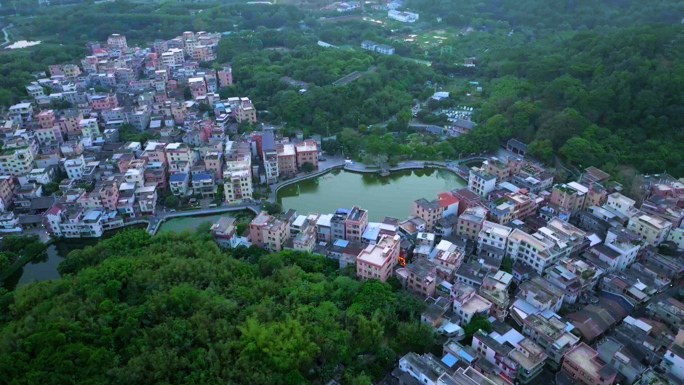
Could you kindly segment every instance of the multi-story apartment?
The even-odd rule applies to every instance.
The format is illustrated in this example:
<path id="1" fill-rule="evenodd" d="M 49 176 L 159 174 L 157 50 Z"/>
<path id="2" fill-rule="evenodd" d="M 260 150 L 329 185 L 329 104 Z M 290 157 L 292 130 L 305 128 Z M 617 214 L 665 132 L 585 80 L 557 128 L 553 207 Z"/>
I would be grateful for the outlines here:
<path id="1" fill-rule="evenodd" d="M 33 105 L 30 103 L 21 103 L 10 106 L 8 116 L 11 121 L 22 127 L 23 127 L 32 120 L 33 116 Z"/>
<path id="2" fill-rule="evenodd" d="M 484 221 L 482 228 L 478 235 L 478 251 L 483 254 L 499 259 L 503 258 L 505 254 L 509 235 L 511 234 L 512 230 L 511 228 L 488 221 Z"/>
<path id="3" fill-rule="evenodd" d="M 169 186 L 173 195 L 183 197 L 187 195 L 189 186 L 189 175 L 186 173 L 182 173 L 174 173 L 169 176 Z"/>
<path id="4" fill-rule="evenodd" d="M 262 211 L 258 216 L 251 221 L 249 225 L 251 242 L 255 245 L 273 252 L 278 252 L 282 250 L 285 243 L 289 237 L 289 223 L 272 216 Z"/>
<path id="5" fill-rule="evenodd" d="M 488 335 L 481 330 L 477 332 L 473 335 L 472 347 L 476 352 L 490 363 L 497 367 L 509 378 L 516 378 L 518 383 L 524 384 L 528 383 L 541 373 L 547 358 L 547 356 L 541 348 L 535 344 L 532 340 L 525 338 L 509 326 L 510 330 L 502 335 L 499 331 L 495 331 Z M 500 324 L 503 329 L 506 325 Z"/>
<path id="6" fill-rule="evenodd" d="M 345 236 L 344 240 L 351 241 L 355 241 L 360 242 L 364 231 L 368 223 L 368 211 L 361 208 L 357 206 L 353 206 L 349 212 L 344 220 Z"/>
<path id="7" fill-rule="evenodd" d="M 205 81 L 203 77 L 196 77 L 188 79 L 188 84 L 190 89 L 192 93 L 193 99 L 197 99 L 198 97 L 203 96 L 207 94 L 207 89 Z"/>
<path id="8" fill-rule="evenodd" d="M 457 235 L 473 240 L 477 240 L 487 216 L 487 209 L 480 206 L 474 206 L 467 209 L 459 216 L 456 231 Z"/>
<path id="9" fill-rule="evenodd" d="M 73 179 L 78 179 L 82 177 L 84 171 L 86 166 L 85 161 L 83 155 L 78 156 L 72 159 L 69 159 L 64 162 L 64 167 L 67 174 L 68 178 Z"/>
<path id="10" fill-rule="evenodd" d="M 529 304 L 540 310 L 549 310 L 556 312 L 560 310 L 564 299 L 564 291 L 551 283 L 546 279 L 538 276 L 524 282 L 520 285 L 517 297 L 523 299 Z"/>
<path id="11" fill-rule="evenodd" d="M 219 82 L 219 87 L 226 87 L 233 84 L 232 74 L 232 70 L 230 66 L 225 66 L 220 69 L 222 70 L 217 71 L 217 74 Z"/>
<path id="12" fill-rule="evenodd" d="M 483 167 L 486 172 L 497 177 L 497 180 L 502 181 L 507 181 L 521 170 L 523 163 L 517 159 L 512 157 L 507 159 L 503 161 L 495 157 L 492 157 L 483 163 Z"/>
<path id="13" fill-rule="evenodd" d="M 287 175 L 295 175 L 297 172 L 297 156 L 295 150 L 295 145 L 290 143 L 285 143 L 277 146 L 277 150 L 278 170 L 280 176 Z"/>
<path id="14" fill-rule="evenodd" d="M 636 202 L 633 200 L 617 192 L 609 195 L 606 204 L 607 207 L 620 213 L 627 216 L 631 216 L 634 211 L 634 206 Z"/>
<path id="15" fill-rule="evenodd" d="M 0 176 L 0 211 L 6 211 L 12 202 L 14 186 L 13 177 L 5 175 L 7 176 Z"/>
<path id="16" fill-rule="evenodd" d="M 204 198 L 214 198 L 217 190 L 213 175 L 205 173 L 192 173 L 191 184 L 193 191 L 193 195 L 200 195 Z"/>
<path id="17" fill-rule="evenodd" d="M 418 217 L 424 220 L 426 225 L 426 231 L 432 231 L 437 223 L 442 217 L 444 209 L 436 200 L 429 201 L 424 198 L 420 198 L 412 202 L 410 215 Z"/>
<path id="18" fill-rule="evenodd" d="M 589 190 L 587 187 L 575 182 L 571 182 L 567 184 L 558 184 L 553 187 L 550 200 L 551 203 L 561 207 L 566 210 L 571 211 L 576 211 L 581 210 L 584 206 L 586 197 Z"/>
<path id="19" fill-rule="evenodd" d="M 614 227 L 608 230 L 604 243 L 594 246 L 589 252 L 605 262 L 610 266 L 609 271 L 622 271 L 627 267 L 635 262 L 640 250 L 644 246 L 644 242 L 637 233 L 625 229 L 620 227 Z"/>
<path id="20" fill-rule="evenodd" d="M 236 119 L 239 123 L 246 122 L 252 124 L 256 124 L 256 110 L 254 106 L 248 98 L 245 97 L 240 99 L 240 103 L 237 104 L 235 110 L 235 115 Z"/>
<path id="21" fill-rule="evenodd" d="M 667 221 L 662 218 L 653 216 L 645 215 L 636 215 L 630 219 L 627 228 L 637 234 L 643 239 L 645 243 L 655 246 L 657 246 L 665 240 L 669 232 L 672 227 L 672 223 Z"/>
<path id="22" fill-rule="evenodd" d="M 521 262 L 526 264 L 533 268 L 540 274 L 548 267 L 554 264 L 562 258 L 569 256 L 573 252 L 579 251 L 584 244 L 585 233 L 575 227 L 555 218 L 548 222 L 546 227 L 542 227 L 535 234 L 529 234 L 519 229 L 513 230 L 508 239 L 507 256 L 511 257 L 515 261 Z"/>
<path id="23" fill-rule="evenodd" d="M 89 119 L 84 119 L 80 120 L 79 124 L 81 135 L 92 138 L 101 135 L 97 119 L 91 118 L 87 118 Z"/>
<path id="24" fill-rule="evenodd" d="M 489 173 L 483 168 L 472 167 L 470 171 L 469 178 L 468 188 L 475 193 L 481 196 L 486 198 L 489 194 L 489 193 L 495 189 L 497 178 L 496 176 Z"/>
<path id="25" fill-rule="evenodd" d="M 492 307 L 490 309 L 490 315 L 503 322 L 508 314 L 508 309 L 510 302 L 508 292 L 508 288 L 512 280 L 512 275 L 502 271 L 497 272 L 486 276 L 483 280 L 478 292 L 482 297 L 492 303 Z"/>
<path id="26" fill-rule="evenodd" d="M 135 189 L 135 199 L 138 204 L 139 208 L 139 212 L 145 214 L 153 214 L 156 206 L 157 200 L 157 186 L 143 186 Z"/>
<path id="27" fill-rule="evenodd" d="M 104 110 L 107 109 L 113 109 L 118 107 L 118 101 L 116 95 L 108 93 L 106 94 L 95 94 L 90 97 L 89 103 L 91 108 L 94 109 Z"/>
<path id="28" fill-rule="evenodd" d="M 221 178 L 222 174 L 222 158 L 220 153 L 216 152 L 214 153 L 206 154 L 203 159 L 205 170 L 213 175 L 215 179 Z"/>
<path id="29" fill-rule="evenodd" d="M 74 109 L 70 110 L 66 110 L 61 113 L 57 122 L 62 132 L 68 135 L 80 135 L 81 133 L 80 121 L 83 119 L 83 115 L 77 110 Z"/>
<path id="30" fill-rule="evenodd" d="M 612 366 L 600 359 L 597 352 L 586 344 L 582 342 L 565 353 L 562 368 L 571 378 L 579 383 L 589 385 L 609 385 L 614 384 L 617 376 L 617 372 Z"/>
<path id="31" fill-rule="evenodd" d="M 582 288 L 580 277 L 563 266 L 557 264 L 545 270 L 545 276 L 547 280 L 564 291 L 564 301 L 567 303 L 572 304 L 576 302 L 581 292 Z"/>
<path id="32" fill-rule="evenodd" d="M 306 140 L 306 141 L 299 143 L 295 146 L 297 158 L 297 165 L 300 170 L 305 163 L 309 163 L 313 166 L 314 170 L 318 170 L 318 151 L 317 144 L 315 140 Z"/>
<path id="33" fill-rule="evenodd" d="M 126 50 L 127 48 L 127 44 L 126 37 L 122 35 L 118 34 L 113 34 L 108 37 L 107 41 L 107 45 L 111 46 L 118 47 L 122 50 Z"/>
<path id="34" fill-rule="evenodd" d="M 37 144 L 35 140 L 28 140 L 22 138 L 6 142 L 0 152 L 0 175 L 6 175 L 19 176 L 27 174 L 33 169 L 33 161 L 37 151 Z"/>
<path id="35" fill-rule="evenodd" d="M 55 118 L 54 111 L 52 110 L 41 110 L 36 116 L 37 119 L 40 126 L 45 129 L 47 128 L 51 128 L 56 125 L 55 124 Z"/>
<path id="36" fill-rule="evenodd" d="M 383 282 L 392 275 L 393 269 L 398 263 L 401 239 L 399 235 L 392 236 L 386 235 L 382 235 L 378 243 L 366 246 L 357 258 L 357 275 L 361 280 L 370 279 L 376 279 Z"/>
<path id="37" fill-rule="evenodd" d="M 544 349 L 548 357 L 547 363 L 554 369 L 559 369 L 563 355 L 581 340 L 570 331 L 575 328 L 571 324 L 563 322 L 557 314 L 552 312 L 542 312 L 537 314 L 530 314 L 522 319 L 522 332 Z"/>
<path id="38" fill-rule="evenodd" d="M 451 286 L 451 297 L 453 301 L 453 311 L 458 315 L 458 319 L 457 323 L 461 326 L 465 326 L 471 321 L 474 316 L 479 314 L 484 315 L 488 315 L 491 307 L 492 307 L 492 303 L 479 295 L 474 287 L 465 283 L 457 281 Z"/>
<path id="39" fill-rule="evenodd" d="M 403 270 L 405 271 L 406 277 L 402 277 L 402 281 L 405 279 L 404 286 L 413 292 L 425 298 L 434 296 L 435 291 L 437 284 L 437 266 L 432 262 L 424 258 L 420 258 L 405 266 Z M 396 274 L 401 274 L 398 270 Z"/>

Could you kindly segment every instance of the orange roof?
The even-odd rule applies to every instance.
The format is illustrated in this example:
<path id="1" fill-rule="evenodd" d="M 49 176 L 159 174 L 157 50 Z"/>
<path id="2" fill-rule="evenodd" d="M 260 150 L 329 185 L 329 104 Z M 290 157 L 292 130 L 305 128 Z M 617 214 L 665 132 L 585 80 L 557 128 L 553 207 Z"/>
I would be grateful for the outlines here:
<path id="1" fill-rule="evenodd" d="M 443 192 L 438 194 L 438 202 L 441 207 L 445 207 L 449 206 L 453 204 L 459 203 L 459 200 L 451 194 L 447 192 Z"/>

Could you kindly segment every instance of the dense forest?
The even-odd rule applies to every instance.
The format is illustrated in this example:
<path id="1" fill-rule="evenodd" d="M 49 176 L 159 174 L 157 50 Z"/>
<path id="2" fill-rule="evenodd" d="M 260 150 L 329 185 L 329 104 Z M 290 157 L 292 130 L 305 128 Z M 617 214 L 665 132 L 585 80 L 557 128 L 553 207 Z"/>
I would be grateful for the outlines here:
<path id="1" fill-rule="evenodd" d="M 206 232 L 174 234 L 166 233 L 151 238 L 145 231 L 122 231 L 95 246 L 71 252 L 59 270 L 65 275 L 60 279 L 29 284 L 9 293 L 0 289 L 0 382 L 10 384 L 64 384 L 73 382 L 99 384 L 309 384 L 313 378 L 323 383 L 332 377 L 346 384 L 367 384 L 382 377 L 394 364 L 397 356 L 409 351 L 421 352 L 432 348 L 432 328 L 417 321 L 425 303 L 388 284 L 375 281 L 358 282 L 347 269 L 339 271 L 336 261 L 309 254 L 289 251 L 273 254 L 254 248 L 242 248 L 228 252 L 218 249 Z"/>

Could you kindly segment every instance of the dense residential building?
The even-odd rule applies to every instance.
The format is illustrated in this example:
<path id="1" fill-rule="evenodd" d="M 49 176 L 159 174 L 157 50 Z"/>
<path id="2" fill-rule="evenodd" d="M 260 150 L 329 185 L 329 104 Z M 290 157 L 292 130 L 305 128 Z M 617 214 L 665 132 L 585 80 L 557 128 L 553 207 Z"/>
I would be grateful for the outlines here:
<path id="1" fill-rule="evenodd" d="M 437 200 L 431 201 L 422 198 L 414 201 L 412 203 L 410 215 L 423 219 L 425 222 L 425 231 L 432 231 L 437 223 L 442 217 L 444 209 Z"/>
<path id="2" fill-rule="evenodd" d="M 262 211 L 257 217 L 252 220 L 249 225 L 250 237 L 252 244 L 274 252 L 278 252 L 282 250 L 285 243 L 289 237 L 289 223 L 281 220 Z"/>
<path id="3" fill-rule="evenodd" d="M 488 316 L 492 303 L 479 295 L 473 286 L 457 281 L 451 287 L 451 297 L 453 301 L 453 310 L 458 317 L 458 323 L 460 326 L 464 326 L 470 322 L 475 315 L 483 315 Z"/>
<path id="4" fill-rule="evenodd" d="M 496 185 L 497 177 L 494 175 L 490 174 L 483 168 L 472 167 L 470 171 L 468 183 L 468 188 L 475 193 L 483 197 L 487 197 L 491 191 L 493 191 Z"/>
<path id="5" fill-rule="evenodd" d="M 393 237 L 389 236 L 382 236 L 380 240 L 377 244 L 367 246 L 358 256 L 356 261 L 357 265 L 356 271 L 359 278 L 364 279 L 377 279 L 383 282 L 392 275 L 393 269 L 398 263 L 400 248 L 400 238 L 398 234 Z"/>
<path id="6" fill-rule="evenodd" d="M 479 239 L 478 238 L 486 219 L 487 214 L 487 210 L 480 206 L 474 206 L 467 209 L 459 216 L 456 231 L 457 235 L 473 240 Z"/>
<path id="7" fill-rule="evenodd" d="M 667 221 L 662 218 L 648 215 L 639 215 L 631 218 L 627 227 L 627 229 L 632 231 L 639 235 L 643 239 L 645 243 L 655 246 L 661 244 L 666 238 L 673 224 Z"/>
<path id="8" fill-rule="evenodd" d="M 584 343 L 580 343 L 565 353 L 562 368 L 572 379 L 580 383 L 588 385 L 609 385 L 614 383 L 617 377 L 617 372 L 611 365 L 600 359 L 598 352 Z"/>
<path id="9" fill-rule="evenodd" d="M 362 238 L 363 233 L 368 223 L 368 211 L 364 210 L 357 206 L 352 206 L 343 223 L 345 231 L 345 235 L 344 239 L 348 241 L 353 241 L 360 242 Z"/>

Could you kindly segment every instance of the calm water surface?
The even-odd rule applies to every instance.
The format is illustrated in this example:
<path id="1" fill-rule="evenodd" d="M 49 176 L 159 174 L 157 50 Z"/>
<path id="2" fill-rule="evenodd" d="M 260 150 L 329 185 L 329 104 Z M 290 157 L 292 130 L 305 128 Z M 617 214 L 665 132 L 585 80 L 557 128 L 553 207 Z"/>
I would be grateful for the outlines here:
<path id="1" fill-rule="evenodd" d="M 297 210 L 299 214 L 307 214 L 311 212 L 326 213 L 332 213 L 338 207 L 350 208 L 354 204 L 369 210 L 369 220 L 377 221 L 386 216 L 402 219 L 406 218 L 409 214 L 411 202 L 418 198 L 434 199 L 437 193 L 462 187 L 466 183 L 450 171 L 431 169 L 423 170 L 410 170 L 392 173 L 386 177 L 380 176 L 376 173 L 368 174 L 362 174 L 344 171 L 332 172 L 318 178 L 303 181 L 280 189 L 278 195 L 278 202 L 283 206 L 284 210 L 291 209 Z"/>

